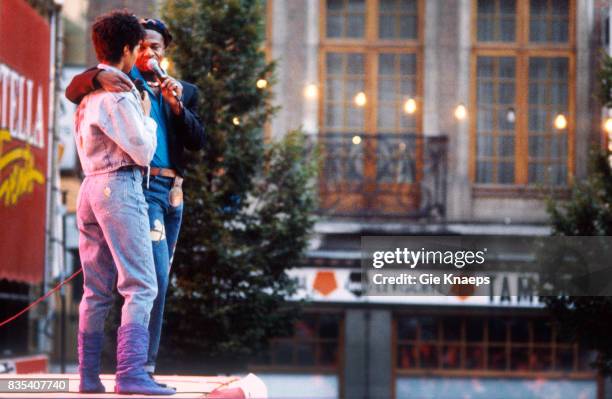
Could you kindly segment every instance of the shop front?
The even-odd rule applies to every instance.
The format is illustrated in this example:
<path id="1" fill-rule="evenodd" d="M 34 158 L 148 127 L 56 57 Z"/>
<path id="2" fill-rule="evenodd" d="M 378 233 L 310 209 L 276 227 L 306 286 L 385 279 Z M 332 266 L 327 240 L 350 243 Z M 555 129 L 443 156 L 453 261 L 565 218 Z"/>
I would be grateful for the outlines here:
<path id="1" fill-rule="evenodd" d="M 489 296 L 467 298 L 454 296 L 403 296 L 367 297 L 360 294 L 360 269 L 340 268 L 299 268 L 290 273 L 300 281 L 300 296 L 309 301 L 292 337 L 274 339 L 270 350 L 253 365 L 266 381 L 272 392 L 279 392 L 288 397 L 334 398 L 353 397 L 410 399 L 483 398 L 572 398 L 597 399 L 603 392 L 603 384 L 591 366 L 595 354 L 562 334 L 549 317 L 544 307 L 535 296 L 517 295 L 517 273 L 498 273 L 499 290 L 494 289 Z"/>

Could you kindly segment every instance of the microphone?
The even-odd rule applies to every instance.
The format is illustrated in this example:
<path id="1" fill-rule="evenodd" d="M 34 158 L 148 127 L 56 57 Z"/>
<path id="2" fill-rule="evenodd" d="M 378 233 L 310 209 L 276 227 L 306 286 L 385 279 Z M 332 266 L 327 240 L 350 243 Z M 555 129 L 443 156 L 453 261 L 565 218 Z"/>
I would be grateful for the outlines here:
<path id="1" fill-rule="evenodd" d="M 155 74 L 162 82 L 166 80 L 168 77 L 167 73 L 161 68 L 159 64 L 155 58 L 150 58 L 147 63 L 147 65 L 151 71 L 153 71 Z"/>
<path id="2" fill-rule="evenodd" d="M 151 71 L 155 72 L 154 73 L 161 82 L 165 81 L 169 77 L 165 71 L 161 68 L 159 64 L 155 58 L 150 58 L 147 63 L 147 65 Z M 172 89 L 172 93 L 176 99 L 180 101 L 178 97 L 176 92 Z"/>

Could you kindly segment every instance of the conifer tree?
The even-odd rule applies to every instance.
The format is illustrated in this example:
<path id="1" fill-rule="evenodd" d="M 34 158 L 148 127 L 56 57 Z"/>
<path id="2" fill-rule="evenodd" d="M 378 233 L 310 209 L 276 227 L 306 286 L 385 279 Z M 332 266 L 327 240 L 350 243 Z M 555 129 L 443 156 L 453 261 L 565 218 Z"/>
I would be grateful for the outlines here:
<path id="1" fill-rule="evenodd" d="M 165 335 L 162 339 L 162 352 L 168 362 L 177 361 L 185 365 L 191 360 L 216 372 L 232 369 L 265 346 L 270 338 L 289 333 L 300 303 L 286 301 L 296 290 L 296 283 L 288 277 L 286 270 L 296 265 L 306 247 L 316 205 L 316 157 L 301 131 L 289 132 L 281 141 L 268 143 L 264 139 L 264 127 L 276 110 L 271 104 L 275 63 L 267 62 L 264 51 L 264 2 L 260 0 L 166 0 L 162 14 L 174 37 L 171 58 L 178 77 L 197 85 L 200 90 L 199 113 L 206 130 L 207 141 L 205 150 L 191 156 L 184 189 L 185 203 L 182 228 L 172 266 L 170 290 L 166 313 Z"/>
<path id="2" fill-rule="evenodd" d="M 611 154 L 608 149 L 594 148 L 591 152 L 588 178 L 584 182 L 578 183 L 573 187 L 570 199 L 565 204 L 550 200 L 548 208 L 554 235 L 575 236 L 612 236 L 612 171 L 610 165 Z M 610 375 L 612 371 L 612 341 L 609 336 L 612 326 L 612 298 L 608 297 L 569 296 L 564 298 L 546 298 L 547 306 L 561 328 L 561 333 L 578 340 L 586 346 L 598 352 L 596 366 L 603 374 Z M 600 87 L 599 100 L 602 106 L 612 106 L 612 59 L 605 52 L 602 56 L 600 72 Z"/>

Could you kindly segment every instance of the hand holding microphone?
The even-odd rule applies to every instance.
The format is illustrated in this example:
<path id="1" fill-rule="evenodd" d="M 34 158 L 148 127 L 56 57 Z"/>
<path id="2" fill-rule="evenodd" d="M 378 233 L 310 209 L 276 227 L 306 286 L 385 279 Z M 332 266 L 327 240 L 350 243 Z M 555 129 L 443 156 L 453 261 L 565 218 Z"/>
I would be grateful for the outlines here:
<path id="1" fill-rule="evenodd" d="M 147 63 L 147 64 L 150 69 L 162 83 L 161 88 L 163 89 L 167 87 L 170 89 L 173 96 L 177 97 L 177 100 L 179 100 L 182 93 L 182 86 L 179 82 L 172 78 L 161 68 L 159 64 L 155 58 L 150 58 Z"/>
<path id="2" fill-rule="evenodd" d="M 175 79 L 169 76 L 160 66 L 155 58 L 150 58 L 146 64 L 149 68 L 156 76 L 161 83 L 160 87 L 162 91 L 162 95 L 171 107 L 173 112 L 178 115 L 182 109 L 182 104 L 180 100 L 182 93 L 182 85 Z"/>

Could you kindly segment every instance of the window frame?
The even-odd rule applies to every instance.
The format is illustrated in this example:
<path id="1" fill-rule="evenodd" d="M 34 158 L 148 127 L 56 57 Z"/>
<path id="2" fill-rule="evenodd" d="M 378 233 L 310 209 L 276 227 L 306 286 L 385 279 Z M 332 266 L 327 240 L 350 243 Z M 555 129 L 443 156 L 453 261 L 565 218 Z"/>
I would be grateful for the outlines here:
<path id="1" fill-rule="evenodd" d="M 475 196 L 496 196 L 500 194 L 525 194 L 538 197 L 542 195 L 537 187 L 540 183 L 528 183 L 529 155 L 528 151 L 529 133 L 528 118 L 529 102 L 529 59 L 537 57 L 564 57 L 568 59 L 568 83 L 567 126 L 564 133 L 567 137 L 567 179 L 564 185 L 552 186 L 555 193 L 563 194 L 572 183 L 575 171 L 576 67 L 576 0 L 568 0 L 568 43 L 542 43 L 529 41 L 530 15 L 530 0 L 516 0 L 515 42 L 478 42 L 478 0 L 473 0 L 471 4 L 471 25 L 470 90 L 469 109 L 473 110 L 469 121 L 470 151 L 469 174 Z M 477 157 L 477 117 L 478 113 L 477 94 L 478 79 L 477 74 L 477 62 L 479 56 L 504 57 L 514 57 L 516 61 L 515 93 L 516 105 L 514 164 L 514 183 L 484 183 L 476 181 Z M 546 186 L 552 185 L 545 182 Z"/>
<path id="2" fill-rule="evenodd" d="M 336 52 L 340 53 L 349 52 L 356 52 L 364 55 L 366 104 L 364 129 L 366 134 L 376 134 L 377 126 L 376 114 L 377 106 L 377 98 L 378 54 L 383 53 L 416 54 L 417 61 L 417 81 L 415 99 L 417 103 L 417 110 L 422 110 L 423 100 L 423 79 L 418 78 L 423 76 L 425 4 L 423 0 L 417 0 L 418 24 L 417 39 L 378 39 L 379 0 L 365 0 L 365 34 L 363 39 L 347 38 L 326 38 L 327 0 L 319 0 L 319 27 L 320 37 L 318 70 L 320 84 L 318 88 L 319 113 L 318 118 L 319 132 L 325 132 L 324 114 L 326 71 L 326 53 Z M 422 134 L 422 111 L 417 119 L 417 132 Z"/>
<path id="3" fill-rule="evenodd" d="M 375 140 L 363 140 L 364 154 L 376 154 L 377 148 L 376 138 L 378 134 L 377 118 L 378 102 L 378 59 L 380 53 L 416 54 L 416 84 L 414 98 L 417 104 L 415 136 L 423 138 L 423 105 L 424 81 L 423 76 L 424 66 L 425 0 L 417 0 L 417 39 L 379 39 L 379 18 L 380 0 L 365 0 L 364 38 L 328 38 L 326 33 L 327 11 L 327 0 L 319 0 L 319 29 L 318 74 L 319 78 L 318 93 L 318 137 L 324 139 L 326 134 L 325 110 L 326 82 L 327 78 L 326 67 L 326 58 L 328 53 L 361 53 L 364 57 L 364 90 L 367 100 L 364 111 L 363 137 Z M 376 183 L 376 157 L 366 156 L 364 160 L 363 178 L 371 183 L 366 184 L 364 188 L 367 192 L 381 191 L 377 204 L 372 204 L 363 194 L 347 193 L 342 200 L 342 204 L 353 204 L 345 210 L 343 205 L 339 206 L 340 210 L 349 212 L 357 203 L 359 208 L 365 209 L 382 208 L 383 213 L 397 211 L 392 198 L 398 195 L 411 199 L 411 206 L 418 207 L 419 190 L 417 186 L 422 177 L 423 171 L 422 150 L 416 155 L 417 163 L 414 183 Z M 322 197 L 322 208 L 326 207 L 327 201 Z M 396 190 L 392 195 L 384 194 Z M 321 193 L 326 192 L 322 188 Z"/>
<path id="4" fill-rule="evenodd" d="M 552 379 L 595 380 L 597 376 L 596 370 L 585 370 L 581 368 L 580 363 L 581 348 L 577 342 L 572 343 L 558 342 L 557 337 L 557 331 L 554 325 L 550 325 L 550 339 L 546 342 L 536 341 L 534 329 L 536 322 L 542 320 L 549 321 L 545 316 L 532 313 L 528 314 L 521 312 L 511 312 L 501 315 L 479 314 L 459 312 L 412 312 L 408 313 L 402 311 L 394 313 L 392 320 L 392 369 L 394 385 L 398 377 L 424 376 L 457 377 L 467 376 L 479 378 L 520 378 L 535 379 L 539 378 Z M 412 340 L 399 340 L 398 335 L 398 322 L 400 318 L 422 317 L 433 317 L 436 324 L 436 339 L 428 341 L 436 348 L 437 356 L 437 366 L 429 368 L 425 367 L 401 368 L 398 364 L 399 350 L 401 345 L 413 344 L 416 348 L 421 341 L 419 334 Z M 550 370 L 512 370 L 512 350 L 517 348 L 527 348 L 529 353 L 536 349 L 548 349 L 550 356 Z M 461 367 L 447 368 L 443 365 L 443 357 L 439 349 L 447 346 L 459 346 Z M 459 318 L 461 322 L 461 331 L 459 340 L 444 340 L 443 335 L 443 321 L 447 318 Z M 509 321 L 513 319 L 522 322 L 528 323 L 529 337 L 527 342 L 513 341 L 511 337 L 511 327 Z M 477 342 L 471 342 L 467 340 L 467 328 L 466 317 L 472 317 L 482 321 L 482 340 Z M 484 351 L 482 356 L 483 368 L 466 368 L 467 350 L 468 346 L 481 346 Z M 503 348 L 506 353 L 505 365 L 504 369 L 494 369 L 489 366 L 488 361 L 489 350 L 492 346 Z M 557 368 L 557 352 L 560 348 L 573 350 L 573 370 L 567 371 Z M 502 320 L 505 324 L 505 341 L 490 341 L 488 332 L 490 320 Z M 420 324 L 417 324 L 417 331 L 420 331 Z"/>

